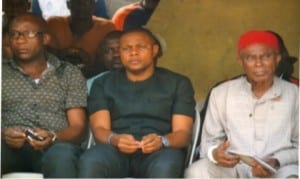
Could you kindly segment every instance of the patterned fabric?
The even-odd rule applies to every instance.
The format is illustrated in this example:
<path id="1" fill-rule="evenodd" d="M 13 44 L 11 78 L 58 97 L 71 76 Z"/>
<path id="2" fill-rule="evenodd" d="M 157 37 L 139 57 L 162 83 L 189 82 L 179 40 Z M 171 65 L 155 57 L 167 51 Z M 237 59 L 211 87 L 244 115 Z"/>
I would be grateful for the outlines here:
<path id="1" fill-rule="evenodd" d="M 62 62 L 56 57 L 48 53 L 47 55 L 48 68 L 43 73 L 38 83 L 33 79 L 24 73 L 23 71 L 16 63 L 13 59 L 8 60 L 3 62 L 2 73 L 2 128 L 17 126 L 24 128 L 25 127 L 38 127 L 50 130 L 58 130 L 68 127 L 68 122 L 66 116 L 67 109 L 77 107 L 86 107 L 86 83 L 84 78 L 78 68 L 66 62 Z"/>

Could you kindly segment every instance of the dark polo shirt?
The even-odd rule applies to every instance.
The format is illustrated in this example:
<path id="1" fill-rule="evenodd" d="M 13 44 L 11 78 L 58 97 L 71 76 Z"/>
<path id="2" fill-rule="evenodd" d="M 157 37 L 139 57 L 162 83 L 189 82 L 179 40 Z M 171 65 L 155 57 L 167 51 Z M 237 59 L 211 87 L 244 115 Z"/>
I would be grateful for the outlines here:
<path id="1" fill-rule="evenodd" d="M 111 118 L 112 130 L 117 133 L 126 133 L 134 135 L 138 141 L 143 136 L 150 133 L 156 133 L 160 135 L 163 135 L 171 132 L 171 123 L 172 115 L 176 114 L 180 114 L 194 117 L 195 111 L 194 91 L 191 83 L 188 78 L 165 69 L 161 68 L 156 68 L 154 73 L 151 77 L 144 81 L 138 82 L 129 81 L 126 76 L 124 69 L 107 73 L 98 78 L 94 81 L 88 101 L 88 105 L 89 113 L 92 114 L 97 111 L 106 109 L 110 111 Z"/>

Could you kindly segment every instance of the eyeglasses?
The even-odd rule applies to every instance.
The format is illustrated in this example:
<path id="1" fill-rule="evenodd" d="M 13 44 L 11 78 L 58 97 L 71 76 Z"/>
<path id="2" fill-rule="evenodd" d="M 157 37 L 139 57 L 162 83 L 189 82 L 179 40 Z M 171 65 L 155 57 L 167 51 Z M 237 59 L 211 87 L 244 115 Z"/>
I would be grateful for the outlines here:
<path id="1" fill-rule="evenodd" d="M 42 33 L 44 32 L 34 31 L 26 31 L 22 32 L 16 31 L 11 31 L 10 33 L 9 31 L 9 36 L 10 38 L 15 40 L 19 38 L 21 37 L 19 36 L 22 36 L 27 39 L 32 39 L 36 37 L 38 35 L 44 34 Z"/>
<path id="2" fill-rule="evenodd" d="M 255 63 L 257 59 L 261 60 L 261 62 L 267 62 L 271 61 L 274 57 L 275 56 L 278 54 L 273 52 L 271 53 L 267 53 L 259 55 L 251 55 L 245 54 L 243 55 L 242 53 L 241 58 L 242 59 L 246 62 L 250 64 L 251 64 Z"/>

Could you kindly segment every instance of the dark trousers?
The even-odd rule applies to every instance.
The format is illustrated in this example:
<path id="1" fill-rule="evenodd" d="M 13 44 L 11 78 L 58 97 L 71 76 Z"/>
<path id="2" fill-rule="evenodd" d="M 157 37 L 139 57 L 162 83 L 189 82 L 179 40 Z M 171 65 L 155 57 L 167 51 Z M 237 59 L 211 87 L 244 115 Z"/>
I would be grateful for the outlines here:
<path id="1" fill-rule="evenodd" d="M 151 154 L 145 154 L 138 152 L 129 155 L 119 152 L 117 148 L 107 144 L 97 143 L 94 147 L 84 152 L 79 161 L 79 178 L 111 178 L 130 177 L 153 178 L 177 178 L 182 177 L 183 168 L 184 166 L 185 154 L 183 150 L 171 148 L 163 148 L 160 150 Z"/>
<path id="2" fill-rule="evenodd" d="M 72 178 L 77 177 L 77 164 L 79 156 L 81 153 L 80 147 L 74 145 L 69 143 L 56 143 L 44 151 L 40 151 L 34 150 L 27 142 L 23 147 L 19 149 L 13 149 L 8 147 L 6 143 L 2 141 L 1 152 L 1 173 L 3 174 L 11 172 L 32 172 L 43 173 L 44 177 L 48 178 Z"/>

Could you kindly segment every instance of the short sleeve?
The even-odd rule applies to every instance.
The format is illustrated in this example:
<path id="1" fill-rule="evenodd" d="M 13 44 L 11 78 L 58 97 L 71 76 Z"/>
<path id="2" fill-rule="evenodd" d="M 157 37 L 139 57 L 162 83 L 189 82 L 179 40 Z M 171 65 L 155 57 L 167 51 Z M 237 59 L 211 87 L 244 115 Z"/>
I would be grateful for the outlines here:
<path id="1" fill-rule="evenodd" d="M 105 75 L 103 76 L 98 77 L 100 78 L 95 79 L 92 85 L 90 93 L 88 97 L 88 109 L 89 115 L 90 115 L 99 110 L 104 109 L 108 109 L 107 101 L 105 96 L 104 89 L 104 82 L 103 77 L 105 77 Z"/>
<path id="2" fill-rule="evenodd" d="M 87 94 L 86 81 L 81 72 L 77 67 L 69 64 L 65 68 L 64 75 L 68 76 L 67 77 L 66 81 L 67 85 L 66 90 L 66 100 L 65 105 L 66 109 L 70 108 L 79 107 L 86 107 L 87 105 Z"/>
<path id="3" fill-rule="evenodd" d="M 176 93 L 175 101 L 173 107 L 173 114 L 181 114 L 190 116 L 194 118 L 195 114 L 195 107 L 196 103 L 194 97 L 194 90 L 191 82 L 188 78 L 184 77 L 182 77 L 178 82 Z"/>

